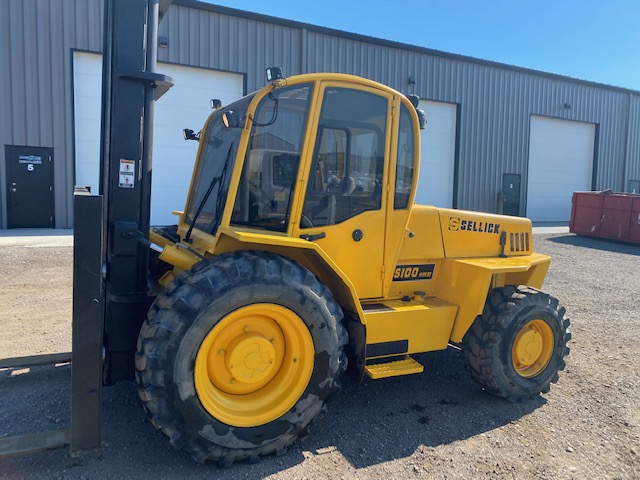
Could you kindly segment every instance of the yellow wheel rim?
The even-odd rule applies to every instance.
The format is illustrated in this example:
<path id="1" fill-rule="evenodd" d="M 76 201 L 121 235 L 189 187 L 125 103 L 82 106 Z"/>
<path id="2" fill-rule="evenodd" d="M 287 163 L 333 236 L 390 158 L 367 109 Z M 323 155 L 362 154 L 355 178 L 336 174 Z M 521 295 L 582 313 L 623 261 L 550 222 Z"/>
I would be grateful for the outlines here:
<path id="1" fill-rule="evenodd" d="M 196 392 L 203 406 L 213 417 L 229 425 L 243 427 L 263 425 L 278 418 L 292 408 L 304 391 L 310 379 L 314 364 L 314 351 L 313 340 L 307 327 L 300 317 L 287 308 L 272 304 L 253 304 L 239 309 L 227 315 L 206 335 L 197 353 L 194 372 Z"/>
<path id="2" fill-rule="evenodd" d="M 552 356 L 554 344 L 553 332 L 548 324 L 542 320 L 532 320 L 525 325 L 518 333 L 515 339 L 512 350 L 512 359 L 513 365 L 517 373 L 526 378 L 533 377 L 541 373 L 549 363 Z"/>

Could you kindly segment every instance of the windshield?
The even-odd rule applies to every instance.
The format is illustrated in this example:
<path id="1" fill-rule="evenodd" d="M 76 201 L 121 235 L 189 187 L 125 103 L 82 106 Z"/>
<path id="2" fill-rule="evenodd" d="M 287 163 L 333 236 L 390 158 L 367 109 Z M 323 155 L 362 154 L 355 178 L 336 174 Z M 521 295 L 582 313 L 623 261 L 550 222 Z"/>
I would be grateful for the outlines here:
<path id="1" fill-rule="evenodd" d="M 193 191 L 186 209 L 186 223 L 206 233 L 215 234 L 220 223 L 226 200 L 231 176 L 248 107 L 255 94 L 251 94 L 219 110 L 212 115 L 205 130 L 205 136 L 201 139 L 202 145 L 195 177 L 193 184 Z M 227 117 L 237 119 L 237 124 L 226 127 L 223 123 L 222 114 L 227 113 Z"/>
<path id="2" fill-rule="evenodd" d="M 257 108 L 231 219 L 231 224 L 275 231 L 286 232 L 290 214 L 292 200 L 303 144 L 304 134 L 311 95 L 312 85 L 307 83 L 284 87 L 271 92 L 263 98 Z"/>

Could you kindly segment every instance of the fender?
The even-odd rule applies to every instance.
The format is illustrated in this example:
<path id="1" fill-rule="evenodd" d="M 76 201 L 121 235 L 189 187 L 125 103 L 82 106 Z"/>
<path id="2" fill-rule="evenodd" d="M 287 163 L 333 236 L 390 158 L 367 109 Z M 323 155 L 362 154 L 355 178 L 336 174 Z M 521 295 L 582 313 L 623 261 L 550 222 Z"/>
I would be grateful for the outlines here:
<path id="1" fill-rule="evenodd" d="M 505 258 L 488 258 L 444 259 L 441 265 L 436 290 L 436 297 L 459 306 L 450 340 L 455 343 L 460 343 L 476 317 L 482 313 L 490 289 L 507 285 L 528 285 L 540 290 L 552 259 L 545 255 L 533 253 L 529 255 Z"/>
<path id="2" fill-rule="evenodd" d="M 211 253 L 218 255 L 225 252 L 239 250 L 266 250 L 290 258 L 309 269 L 330 289 L 336 300 L 343 309 L 354 312 L 362 324 L 366 323 L 364 313 L 354 286 L 349 279 L 317 243 L 301 239 L 250 232 L 240 231 L 226 227 L 219 227 L 215 247 Z"/>

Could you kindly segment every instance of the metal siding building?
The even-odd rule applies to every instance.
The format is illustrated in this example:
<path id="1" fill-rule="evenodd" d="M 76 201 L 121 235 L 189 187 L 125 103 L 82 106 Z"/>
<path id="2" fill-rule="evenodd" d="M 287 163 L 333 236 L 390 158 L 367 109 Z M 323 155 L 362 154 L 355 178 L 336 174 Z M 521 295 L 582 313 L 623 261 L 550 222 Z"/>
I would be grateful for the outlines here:
<path id="1" fill-rule="evenodd" d="M 452 206 L 494 213 L 504 173 L 521 174 L 520 213 L 526 213 L 526 206 L 532 118 L 542 117 L 594 124 L 592 189 L 626 190 L 630 180 L 640 179 L 640 92 L 530 70 L 226 8 L 188 0 L 175 0 L 160 27 L 160 35 L 167 38 L 168 47 L 158 49 L 160 62 L 242 74 L 245 94 L 264 85 L 264 68 L 278 64 L 287 75 L 320 71 L 343 72 L 367 77 L 429 101 L 455 104 L 455 150 Z M 101 52 L 103 3 L 99 0 L 6 0 L 0 3 L 0 175 L 0 228 L 8 227 L 6 146 L 52 147 L 54 159 L 53 174 L 56 228 L 72 227 L 72 195 L 76 172 L 76 141 L 74 133 L 74 52 Z"/>

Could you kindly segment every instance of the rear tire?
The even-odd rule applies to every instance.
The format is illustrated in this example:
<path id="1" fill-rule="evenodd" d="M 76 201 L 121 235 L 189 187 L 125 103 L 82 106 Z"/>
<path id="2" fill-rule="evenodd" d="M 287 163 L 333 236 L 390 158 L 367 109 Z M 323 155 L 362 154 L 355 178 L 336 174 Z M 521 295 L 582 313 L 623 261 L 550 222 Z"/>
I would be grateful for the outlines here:
<path id="1" fill-rule="evenodd" d="M 482 315 L 477 317 L 472 326 L 463 339 L 463 352 L 466 366 L 473 378 L 488 391 L 511 401 L 520 401 L 549 391 L 550 385 L 558 380 L 558 372 L 565 367 L 564 357 L 570 353 L 566 343 L 572 338 L 568 330 L 570 322 L 556 298 L 530 287 L 522 286 L 508 286 L 494 289 L 489 295 Z"/>
<path id="2" fill-rule="evenodd" d="M 328 398 L 339 391 L 339 376 L 347 366 L 343 348 L 347 341 L 347 335 L 342 323 L 343 314 L 330 292 L 310 271 L 293 261 L 270 253 L 246 251 L 222 255 L 200 263 L 174 280 L 165 293 L 156 299 L 140 332 L 136 357 L 136 377 L 140 396 L 153 424 L 167 435 L 174 447 L 189 452 L 197 461 L 214 460 L 225 466 L 243 460 L 257 461 L 261 456 L 283 453 L 286 447 L 304 434 L 313 420 L 319 416 Z"/>

